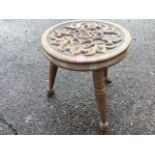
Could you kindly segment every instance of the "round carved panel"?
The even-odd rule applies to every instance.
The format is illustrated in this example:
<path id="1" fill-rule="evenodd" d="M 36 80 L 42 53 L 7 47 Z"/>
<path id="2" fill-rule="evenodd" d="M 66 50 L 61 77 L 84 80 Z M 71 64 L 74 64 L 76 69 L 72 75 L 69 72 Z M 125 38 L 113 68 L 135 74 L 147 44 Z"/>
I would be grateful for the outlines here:
<path id="1" fill-rule="evenodd" d="M 72 21 L 74 22 L 66 23 L 62 24 L 55 27 L 49 32 L 47 37 L 48 41 L 48 44 L 58 52 L 65 55 L 72 56 L 81 55 L 88 56 L 101 55 L 106 54 L 113 51 L 117 48 L 119 48 L 124 40 L 124 35 L 120 29 L 109 23 L 107 23 L 96 21 Z"/>

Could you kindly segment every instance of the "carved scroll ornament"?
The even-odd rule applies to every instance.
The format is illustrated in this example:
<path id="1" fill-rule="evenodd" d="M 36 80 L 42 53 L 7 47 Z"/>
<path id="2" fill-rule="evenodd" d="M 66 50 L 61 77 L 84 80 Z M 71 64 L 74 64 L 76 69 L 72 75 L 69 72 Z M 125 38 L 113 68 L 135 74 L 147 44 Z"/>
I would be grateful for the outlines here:
<path id="1" fill-rule="evenodd" d="M 111 25 L 106 24 L 106 23 L 88 22 L 72 22 L 74 23 L 69 23 L 69 24 L 54 28 L 49 34 L 49 43 L 53 46 L 54 46 L 61 52 L 68 52 L 69 55 L 77 55 L 81 54 L 87 56 L 89 56 L 97 54 L 105 54 L 109 51 L 119 46 L 123 38 L 119 30 L 115 27 Z"/>

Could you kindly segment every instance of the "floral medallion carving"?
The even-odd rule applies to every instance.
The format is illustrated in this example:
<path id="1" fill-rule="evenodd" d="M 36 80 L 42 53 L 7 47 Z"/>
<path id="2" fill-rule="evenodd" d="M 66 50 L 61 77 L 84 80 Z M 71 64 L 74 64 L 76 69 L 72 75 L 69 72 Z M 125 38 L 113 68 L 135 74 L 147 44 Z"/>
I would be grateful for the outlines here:
<path id="1" fill-rule="evenodd" d="M 59 52 L 63 54 L 68 55 L 74 56 L 76 55 L 93 56 L 97 54 L 105 54 L 112 51 L 117 48 L 122 44 L 123 40 L 123 34 L 120 29 L 112 25 L 103 22 L 89 21 L 91 22 L 83 21 L 77 22 L 73 22 L 60 25 L 52 29 L 48 35 L 48 43 L 53 47 Z"/>

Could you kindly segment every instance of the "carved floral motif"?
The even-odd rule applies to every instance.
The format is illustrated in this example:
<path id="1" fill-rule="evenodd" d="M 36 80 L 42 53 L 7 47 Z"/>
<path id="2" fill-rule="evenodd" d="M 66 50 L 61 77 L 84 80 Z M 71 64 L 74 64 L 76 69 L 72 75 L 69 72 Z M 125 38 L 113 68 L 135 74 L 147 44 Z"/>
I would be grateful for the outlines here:
<path id="1" fill-rule="evenodd" d="M 106 24 L 106 23 L 88 22 L 72 22 L 72 23 L 58 27 L 54 28 L 49 34 L 49 42 L 50 44 L 55 46 L 58 50 L 62 52 L 66 52 L 66 51 L 71 55 L 78 55 L 80 54 L 88 56 L 97 54 L 105 54 L 109 51 L 115 48 L 119 45 L 122 40 L 122 36 L 118 29 L 118 28 L 115 27 L 111 25 Z"/>

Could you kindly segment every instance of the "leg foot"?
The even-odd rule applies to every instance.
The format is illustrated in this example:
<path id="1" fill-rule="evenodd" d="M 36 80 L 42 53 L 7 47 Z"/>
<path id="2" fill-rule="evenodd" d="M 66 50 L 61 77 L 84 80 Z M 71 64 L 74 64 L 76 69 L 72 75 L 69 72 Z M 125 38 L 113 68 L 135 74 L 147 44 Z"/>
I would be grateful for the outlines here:
<path id="1" fill-rule="evenodd" d="M 108 84 L 110 84 L 112 81 L 109 79 L 105 79 L 105 83 Z"/>
<path id="2" fill-rule="evenodd" d="M 57 69 L 58 67 L 51 63 L 50 62 L 49 69 L 49 87 L 48 91 L 47 96 L 50 97 L 53 95 L 53 90 L 54 82 L 56 77 Z"/>
<path id="3" fill-rule="evenodd" d="M 107 132 L 108 130 L 108 122 L 102 123 L 104 122 L 100 122 L 99 126 L 100 124 L 100 130 L 103 132 Z"/>
<path id="4" fill-rule="evenodd" d="M 47 97 L 50 98 L 52 97 L 54 93 L 53 88 L 52 90 L 48 90 L 47 93 Z"/>
<path id="5" fill-rule="evenodd" d="M 105 83 L 108 84 L 110 84 L 112 82 L 108 77 L 108 68 L 104 68 L 105 79 Z"/>

